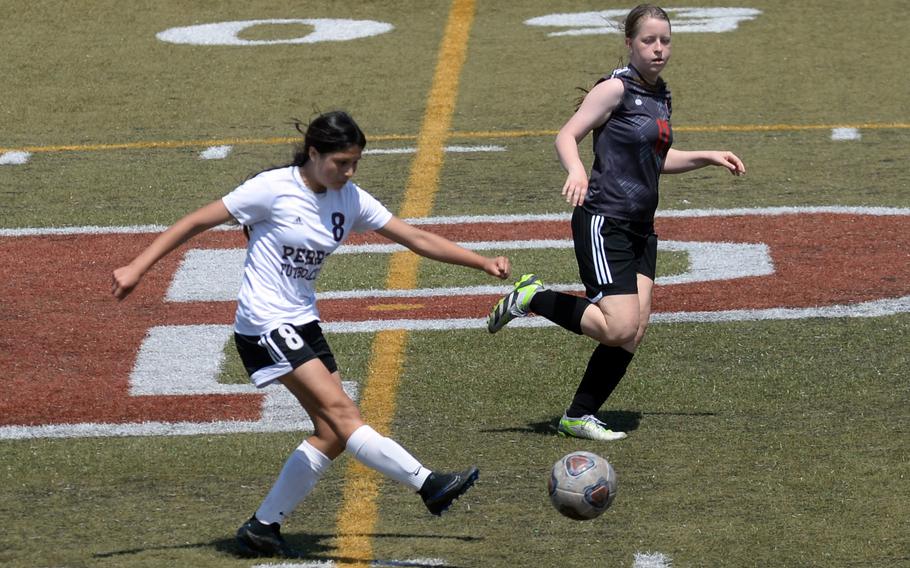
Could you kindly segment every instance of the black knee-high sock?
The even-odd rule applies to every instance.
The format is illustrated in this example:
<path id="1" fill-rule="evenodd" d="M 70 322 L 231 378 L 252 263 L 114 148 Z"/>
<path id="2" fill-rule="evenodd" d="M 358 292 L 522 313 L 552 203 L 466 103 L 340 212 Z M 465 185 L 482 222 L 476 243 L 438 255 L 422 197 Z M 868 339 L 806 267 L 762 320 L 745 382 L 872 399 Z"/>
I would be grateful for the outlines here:
<path id="1" fill-rule="evenodd" d="M 567 416 L 576 418 L 586 415 L 594 415 L 608 398 L 623 377 L 634 354 L 618 346 L 610 346 L 599 344 L 590 359 L 581 382 L 575 394 L 571 405 L 566 412 Z"/>
<path id="2" fill-rule="evenodd" d="M 590 304 L 586 299 L 573 295 L 547 290 L 543 290 L 538 292 L 533 296 L 529 305 L 531 311 L 576 334 L 582 334 L 581 325 L 582 316 L 585 310 Z"/>

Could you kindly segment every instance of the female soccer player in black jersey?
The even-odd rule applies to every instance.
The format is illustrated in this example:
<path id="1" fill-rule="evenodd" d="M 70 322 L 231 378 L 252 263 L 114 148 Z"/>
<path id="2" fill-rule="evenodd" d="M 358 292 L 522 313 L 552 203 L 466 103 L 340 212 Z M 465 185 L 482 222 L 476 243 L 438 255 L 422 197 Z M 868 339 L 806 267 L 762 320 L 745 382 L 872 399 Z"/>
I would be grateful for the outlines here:
<path id="1" fill-rule="evenodd" d="M 394 440 L 384 436 L 365 424 L 355 402 L 345 393 L 333 353 L 322 334 L 316 302 L 316 279 L 324 261 L 354 232 L 374 231 L 422 256 L 443 262 L 474 268 L 504 280 L 511 272 L 507 257 L 485 257 L 463 248 L 443 237 L 418 228 L 394 216 L 380 202 L 351 181 L 367 141 L 363 133 L 348 114 L 337 111 L 320 115 L 308 125 L 303 143 L 288 166 L 263 171 L 224 196 L 183 217 L 154 240 L 134 261 L 113 271 L 112 292 L 119 301 L 128 296 L 157 261 L 195 235 L 220 224 L 237 221 L 245 227 L 249 240 L 234 325 L 236 347 L 252 382 L 259 388 L 278 381 L 293 393 L 314 423 L 314 431 L 289 457 L 271 490 L 253 516 L 237 530 L 237 545 L 249 555 L 296 557 L 280 533 L 280 525 L 307 495 L 335 458 L 347 450 L 355 459 L 418 492 L 431 514 L 440 515 L 478 479 L 476 466 L 457 473 L 437 473 L 425 467 Z"/>
<path id="2" fill-rule="evenodd" d="M 625 19 L 624 30 L 630 63 L 600 80 L 586 95 L 577 111 L 560 130 L 555 141 L 559 159 L 568 174 L 561 193 L 573 207 L 572 232 L 580 276 L 586 288 L 586 299 L 545 289 L 540 279 L 534 274 L 524 275 L 491 311 L 487 329 L 493 334 L 514 318 L 534 312 L 575 333 L 585 335 L 599 341 L 572 402 L 559 423 L 559 434 L 603 441 L 626 438 L 626 433 L 611 430 L 594 416 L 623 377 L 648 324 L 655 274 L 657 239 L 654 229 L 654 216 L 658 201 L 658 182 L 660 173 L 680 173 L 712 165 L 723 167 L 736 176 L 746 173 L 742 160 L 728 151 L 684 151 L 671 149 L 672 140 L 670 92 L 660 75 L 671 55 L 671 26 L 665 10 L 645 3 L 632 9 Z M 593 130 L 594 162 L 589 176 L 579 156 L 578 144 Z"/>

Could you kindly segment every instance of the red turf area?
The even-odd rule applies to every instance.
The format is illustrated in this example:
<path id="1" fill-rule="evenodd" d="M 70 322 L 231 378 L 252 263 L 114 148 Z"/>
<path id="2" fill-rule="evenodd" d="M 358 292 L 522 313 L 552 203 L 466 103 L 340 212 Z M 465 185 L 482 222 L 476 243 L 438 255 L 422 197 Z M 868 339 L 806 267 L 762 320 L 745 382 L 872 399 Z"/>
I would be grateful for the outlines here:
<path id="1" fill-rule="evenodd" d="M 0 237 L 0 259 L 5 273 L 0 285 L 0 361 L 5 373 L 0 410 L 0 426 L 98 422 L 256 420 L 260 409 L 257 398 L 241 395 L 156 396 L 130 397 L 127 380 L 144 337 L 152 326 L 232 322 L 234 302 L 169 303 L 162 300 L 182 256 L 179 252 L 162 261 L 128 300 L 119 304 L 110 297 L 111 271 L 136 255 L 155 235 L 120 234 L 24 237 Z M 657 287 L 654 300 L 655 312 L 705 311 L 826 306 L 910 295 L 910 251 L 906 217 L 834 214 L 658 219 L 657 230 L 662 240 L 765 243 L 770 249 L 776 272 L 771 276 Z M 389 311 L 371 309 L 393 301 L 374 299 L 320 301 L 320 311 L 325 321 L 356 321 L 383 318 L 483 318 L 496 297 L 471 297 L 407 299 L 412 308 Z M 459 241 L 569 238 L 568 223 L 561 222 L 443 225 L 425 227 Z M 244 246 L 239 232 L 210 232 L 194 239 L 193 248 L 234 248 Z M 381 242 L 377 236 L 360 237 L 354 243 Z"/>

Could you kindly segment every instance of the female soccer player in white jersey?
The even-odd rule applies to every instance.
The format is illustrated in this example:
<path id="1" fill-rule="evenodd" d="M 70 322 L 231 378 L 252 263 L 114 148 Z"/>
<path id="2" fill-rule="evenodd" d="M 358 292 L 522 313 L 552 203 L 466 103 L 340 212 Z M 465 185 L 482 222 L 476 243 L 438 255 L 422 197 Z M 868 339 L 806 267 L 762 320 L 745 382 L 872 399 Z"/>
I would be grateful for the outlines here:
<path id="1" fill-rule="evenodd" d="M 735 175 L 745 174 L 745 166 L 735 154 L 725 151 L 683 151 L 670 148 L 672 141 L 670 92 L 660 75 L 671 56 L 671 26 L 666 11 L 654 5 L 643 4 L 631 9 L 624 22 L 625 43 L 629 54 L 629 65 L 602 78 L 587 94 L 576 112 L 559 131 L 556 140 L 557 155 L 568 174 L 561 193 L 573 207 L 572 230 L 580 277 L 585 286 L 587 299 L 543 289 L 542 281 L 532 274 L 522 276 L 512 291 L 495 305 L 488 320 L 488 329 L 493 334 L 514 318 L 534 312 L 573 332 L 591 337 L 598 342 L 574 397 L 558 425 L 560 435 L 602 440 L 625 439 L 626 433 L 612 430 L 594 416 L 620 381 L 644 335 L 649 320 L 656 267 L 657 236 L 654 231 L 654 216 L 658 202 L 658 180 L 661 173 L 680 173 L 712 165 L 725 168 Z M 594 162 L 589 176 L 579 156 L 578 145 L 593 130 Z"/>
<path id="2" fill-rule="evenodd" d="M 351 181 L 367 141 L 363 133 L 348 114 L 338 111 L 320 115 L 307 126 L 303 146 L 296 151 L 292 165 L 263 171 L 223 197 L 183 217 L 154 240 L 135 260 L 113 272 L 112 293 L 122 301 L 156 262 L 195 235 L 220 224 L 236 221 L 244 226 L 249 240 L 235 320 L 235 343 L 252 382 L 259 388 L 278 380 L 292 392 L 313 421 L 315 431 L 290 455 L 273 487 L 253 516 L 238 529 L 237 540 L 243 551 L 256 555 L 296 556 L 280 534 L 280 524 L 307 495 L 335 457 L 347 450 L 357 460 L 418 492 L 431 514 L 440 515 L 477 480 L 476 466 L 457 473 L 436 473 L 426 468 L 394 440 L 379 434 L 362 420 L 358 407 L 344 392 L 335 359 L 321 331 L 315 301 L 315 281 L 326 259 L 352 233 L 372 230 L 426 258 L 482 270 L 501 279 L 510 277 L 510 263 L 506 257 L 485 258 L 442 237 L 415 227 L 394 216 L 380 202 Z"/>

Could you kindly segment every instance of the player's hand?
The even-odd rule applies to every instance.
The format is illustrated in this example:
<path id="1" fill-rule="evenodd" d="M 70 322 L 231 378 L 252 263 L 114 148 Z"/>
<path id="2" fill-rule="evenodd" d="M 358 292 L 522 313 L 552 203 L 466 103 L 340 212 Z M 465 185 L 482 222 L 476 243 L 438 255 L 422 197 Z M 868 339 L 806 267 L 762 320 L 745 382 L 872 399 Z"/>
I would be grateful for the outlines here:
<path id="1" fill-rule="evenodd" d="M 113 271 L 111 288 L 113 296 L 118 300 L 122 300 L 129 295 L 141 279 L 142 274 L 130 265 L 119 268 Z"/>
<path id="2" fill-rule="evenodd" d="M 573 206 L 579 206 L 583 204 L 587 193 L 588 185 L 588 176 L 583 172 L 575 174 L 571 173 L 568 176 L 561 192 L 567 203 Z"/>
<path id="3" fill-rule="evenodd" d="M 728 169 L 733 175 L 738 176 L 745 175 L 745 167 L 741 159 L 731 152 L 727 151 L 722 151 L 720 152 L 715 152 L 716 155 L 712 157 L 715 164 Z"/>
<path id="4" fill-rule="evenodd" d="M 484 266 L 484 271 L 490 275 L 502 279 L 506 279 L 510 277 L 511 273 L 511 265 L 509 259 L 503 256 L 500 256 L 488 259 Z"/>

